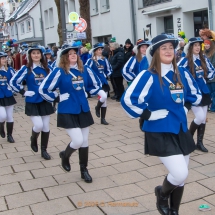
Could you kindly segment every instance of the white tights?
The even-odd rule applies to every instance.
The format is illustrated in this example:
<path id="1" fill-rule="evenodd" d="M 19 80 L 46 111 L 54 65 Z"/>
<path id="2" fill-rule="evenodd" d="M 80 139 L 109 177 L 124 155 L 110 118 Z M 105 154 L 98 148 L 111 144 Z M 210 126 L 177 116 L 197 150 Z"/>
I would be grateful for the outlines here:
<path id="1" fill-rule="evenodd" d="M 4 121 L 8 122 L 12 122 L 14 121 L 13 118 L 13 111 L 14 105 L 10 105 L 12 106 L 4 106 L 6 107 L 0 106 L 0 122 L 6 122 Z"/>
<path id="2" fill-rule="evenodd" d="M 178 186 L 183 186 L 186 179 L 188 175 L 188 169 L 189 159 L 190 155 L 185 155 L 187 156 L 181 155 L 172 155 L 174 156 L 163 157 L 159 157 L 159 158 L 169 172 L 167 179 L 171 184 Z"/>
<path id="3" fill-rule="evenodd" d="M 100 90 L 98 93 L 98 94 L 100 97 L 99 101 L 103 103 L 102 107 L 107 107 L 107 92 L 103 91 L 105 90 Z"/>
<path id="4" fill-rule="evenodd" d="M 194 122 L 198 125 L 203 124 L 207 123 L 206 122 L 207 112 L 207 106 L 202 106 L 204 107 L 198 106 L 199 107 L 193 106 L 191 108 L 195 116 Z"/>
<path id="5" fill-rule="evenodd" d="M 50 128 L 49 130 L 49 126 L 50 116 L 49 115 L 47 116 L 32 116 L 30 117 L 33 124 L 33 131 L 38 133 L 42 131 L 45 132 L 49 132 Z"/>
<path id="6" fill-rule="evenodd" d="M 88 147 L 88 141 L 89 131 L 89 127 L 85 127 L 87 128 L 78 128 L 66 129 L 66 130 L 68 134 L 72 140 L 70 144 L 70 147 L 74 149 L 79 149 L 81 147 Z"/>

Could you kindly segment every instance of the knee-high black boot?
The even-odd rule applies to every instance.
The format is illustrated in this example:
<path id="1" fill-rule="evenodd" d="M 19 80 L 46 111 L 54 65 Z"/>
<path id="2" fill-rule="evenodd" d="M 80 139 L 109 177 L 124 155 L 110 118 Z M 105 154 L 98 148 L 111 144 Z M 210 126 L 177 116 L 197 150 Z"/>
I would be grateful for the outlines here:
<path id="1" fill-rule="evenodd" d="M 190 125 L 190 126 L 189 130 L 192 136 L 194 136 L 195 131 L 198 129 L 199 125 L 197 125 L 193 120 Z"/>
<path id="2" fill-rule="evenodd" d="M 100 118 L 100 112 L 101 106 L 104 104 L 102 102 L 98 101 L 97 106 L 95 108 L 95 112 L 97 117 Z"/>
<path id="3" fill-rule="evenodd" d="M 0 125 L 0 134 L 2 138 L 5 138 L 5 133 L 4 126 L 5 122 L 1 122 Z"/>
<path id="4" fill-rule="evenodd" d="M 7 133 L 7 141 L 11 143 L 14 143 L 15 142 L 12 136 L 13 130 L 13 128 L 14 122 L 8 122 L 6 123 Z"/>
<path id="5" fill-rule="evenodd" d="M 70 162 L 69 164 L 69 159 L 72 154 L 73 153 L 77 150 L 72 148 L 71 149 L 70 145 L 69 143 L 65 151 L 61 151 L 59 154 L 59 155 L 61 159 L 62 166 L 65 170 L 69 172 L 71 169 Z"/>
<path id="6" fill-rule="evenodd" d="M 169 215 L 169 198 L 170 194 L 177 186 L 171 184 L 167 179 L 167 176 L 164 180 L 163 184 L 164 185 L 155 187 L 155 194 L 157 198 L 157 200 L 156 204 L 157 208 L 160 213 L 160 214 L 165 215 Z"/>
<path id="7" fill-rule="evenodd" d="M 83 147 L 79 148 L 79 162 L 80 166 L 81 178 L 85 180 L 86 183 L 90 183 L 92 182 L 92 178 L 89 174 L 88 170 L 87 169 L 88 159 L 89 147 L 84 147 L 82 148 Z"/>
<path id="8" fill-rule="evenodd" d="M 32 135 L 30 139 L 31 141 L 31 147 L 34 152 L 38 152 L 38 147 L 37 140 L 40 133 L 41 132 L 38 133 L 34 131 L 33 130 L 32 128 Z"/>
<path id="9" fill-rule="evenodd" d="M 105 119 L 107 107 L 101 107 L 101 124 L 107 125 L 110 123 L 107 123 Z"/>
<path id="10" fill-rule="evenodd" d="M 208 150 L 204 147 L 203 143 L 203 139 L 205 131 L 206 124 L 200 124 L 199 128 L 198 126 L 197 135 L 197 144 L 196 148 L 201 151 L 204 152 L 208 152 Z"/>
<path id="11" fill-rule="evenodd" d="M 178 187 L 175 189 L 173 191 L 170 195 L 170 215 L 179 215 L 179 209 L 182 197 L 183 196 L 184 186 L 179 187 L 181 186 Z"/>
<path id="12" fill-rule="evenodd" d="M 47 151 L 46 151 L 48 144 L 50 131 L 48 132 L 43 132 L 42 130 L 41 135 L 41 157 L 42 157 L 46 160 L 50 160 L 51 158 Z"/>

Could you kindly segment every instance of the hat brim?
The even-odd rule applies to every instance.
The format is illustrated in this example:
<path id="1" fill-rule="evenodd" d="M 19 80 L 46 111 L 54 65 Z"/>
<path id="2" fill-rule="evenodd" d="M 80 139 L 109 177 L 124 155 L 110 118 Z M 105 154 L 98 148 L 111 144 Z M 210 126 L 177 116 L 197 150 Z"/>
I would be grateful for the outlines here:
<path id="1" fill-rule="evenodd" d="M 94 52 L 98 49 L 100 48 L 104 49 L 104 46 L 99 46 L 97 47 L 92 49 L 92 52 Z"/>
<path id="2" fill-rule="evenodd" d="M 61 56 L 68 53 L 71 49 L 74 49 L 77 53 L 79 48 L 80 47 L 69 47 L 61 51 L 61 55 L 59 56 Z"/>
<path id="3" fill-rule="evenodd" d="M 7 54 L 3 54 L 5 55 L 0 55 L 0 59 L 2 57 L 7 57 Z"/>
<path id="4" fill-rule="evenodd" d="M 166 43 L 170 43 L 169 42 L 173 44 L 174 49 L 176 49 L 176 46 L 177 48 L 179 42 L 178 39 L 174 38 L 176 39 L 169 38 L 168 38 L 161 40 L 157 42 L 156 43 L 151 45 L 151 49 L 150 53 L 152 57 L 154 53 L 161 45 L 162 45 Z"/>
<path id="5" fill-rule="evenodd" d="M 12 50 L 13 49 L 6 49 L 4 52 L 6 53 Z"/>
<path id="6" fill-rule="evenodd" d="M 147 45 L 149 47 L 151 44 L 144 42 L 139 44 L 138 43 L 137 48 L 140 48 L 140 46 L 145 45 Z"/>
<path id="7" fill-rule="evenodd" d="M 42 53 L 40 54 L 43 54 L 42 50 L 39 48 L 29 48 L 27 51 L 29 55 L 33 50 L 38 50 Z"/>

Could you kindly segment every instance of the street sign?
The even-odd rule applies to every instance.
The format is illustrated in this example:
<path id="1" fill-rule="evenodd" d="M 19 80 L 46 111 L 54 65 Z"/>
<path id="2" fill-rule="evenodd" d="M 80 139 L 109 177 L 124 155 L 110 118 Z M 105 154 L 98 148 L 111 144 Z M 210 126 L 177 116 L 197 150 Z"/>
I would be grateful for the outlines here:
<path id="1" fill-rule="evenodd" d="M 86 32 L 80 32 L 82 33 L 77 33 L 77 39 L 78 39 L 82 40 L 88 38 L 86 36 Z"/>
<path id="2" fill-rule="evenodd" d="M 79 25 L 78 23 L 75 27 L 75 30 L 78 32 L 84 32 L 86 30 L 87 26 L 87 22 L 82 18 L 79 19 Z"/>
<path id="3" fill-rule="evenodd" d="M 69 23 L 79 23 L 79 17 L 78 13 L 74 12 L 69 13 L 69 16 L 68 17 Z"/>

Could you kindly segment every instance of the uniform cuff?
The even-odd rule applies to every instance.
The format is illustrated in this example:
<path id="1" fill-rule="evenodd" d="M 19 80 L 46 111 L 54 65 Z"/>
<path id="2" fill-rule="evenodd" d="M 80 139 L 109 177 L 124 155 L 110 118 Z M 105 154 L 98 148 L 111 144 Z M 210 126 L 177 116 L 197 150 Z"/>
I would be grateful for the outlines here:
<path id="1" fill-rule="evenodd" d="M 147 109 L 146 108 L 140 116 L 140 118 L 144 120 L 148 120 L 149 119 L 151 115 L 151 111 L 150 111 Z"/>
<path id="2" fill-rule="evenodd" d="M 26 94 L 25 93 L 25 90 L 23 89 L 22 89 L 18 92 L 22 95 Z"/>

